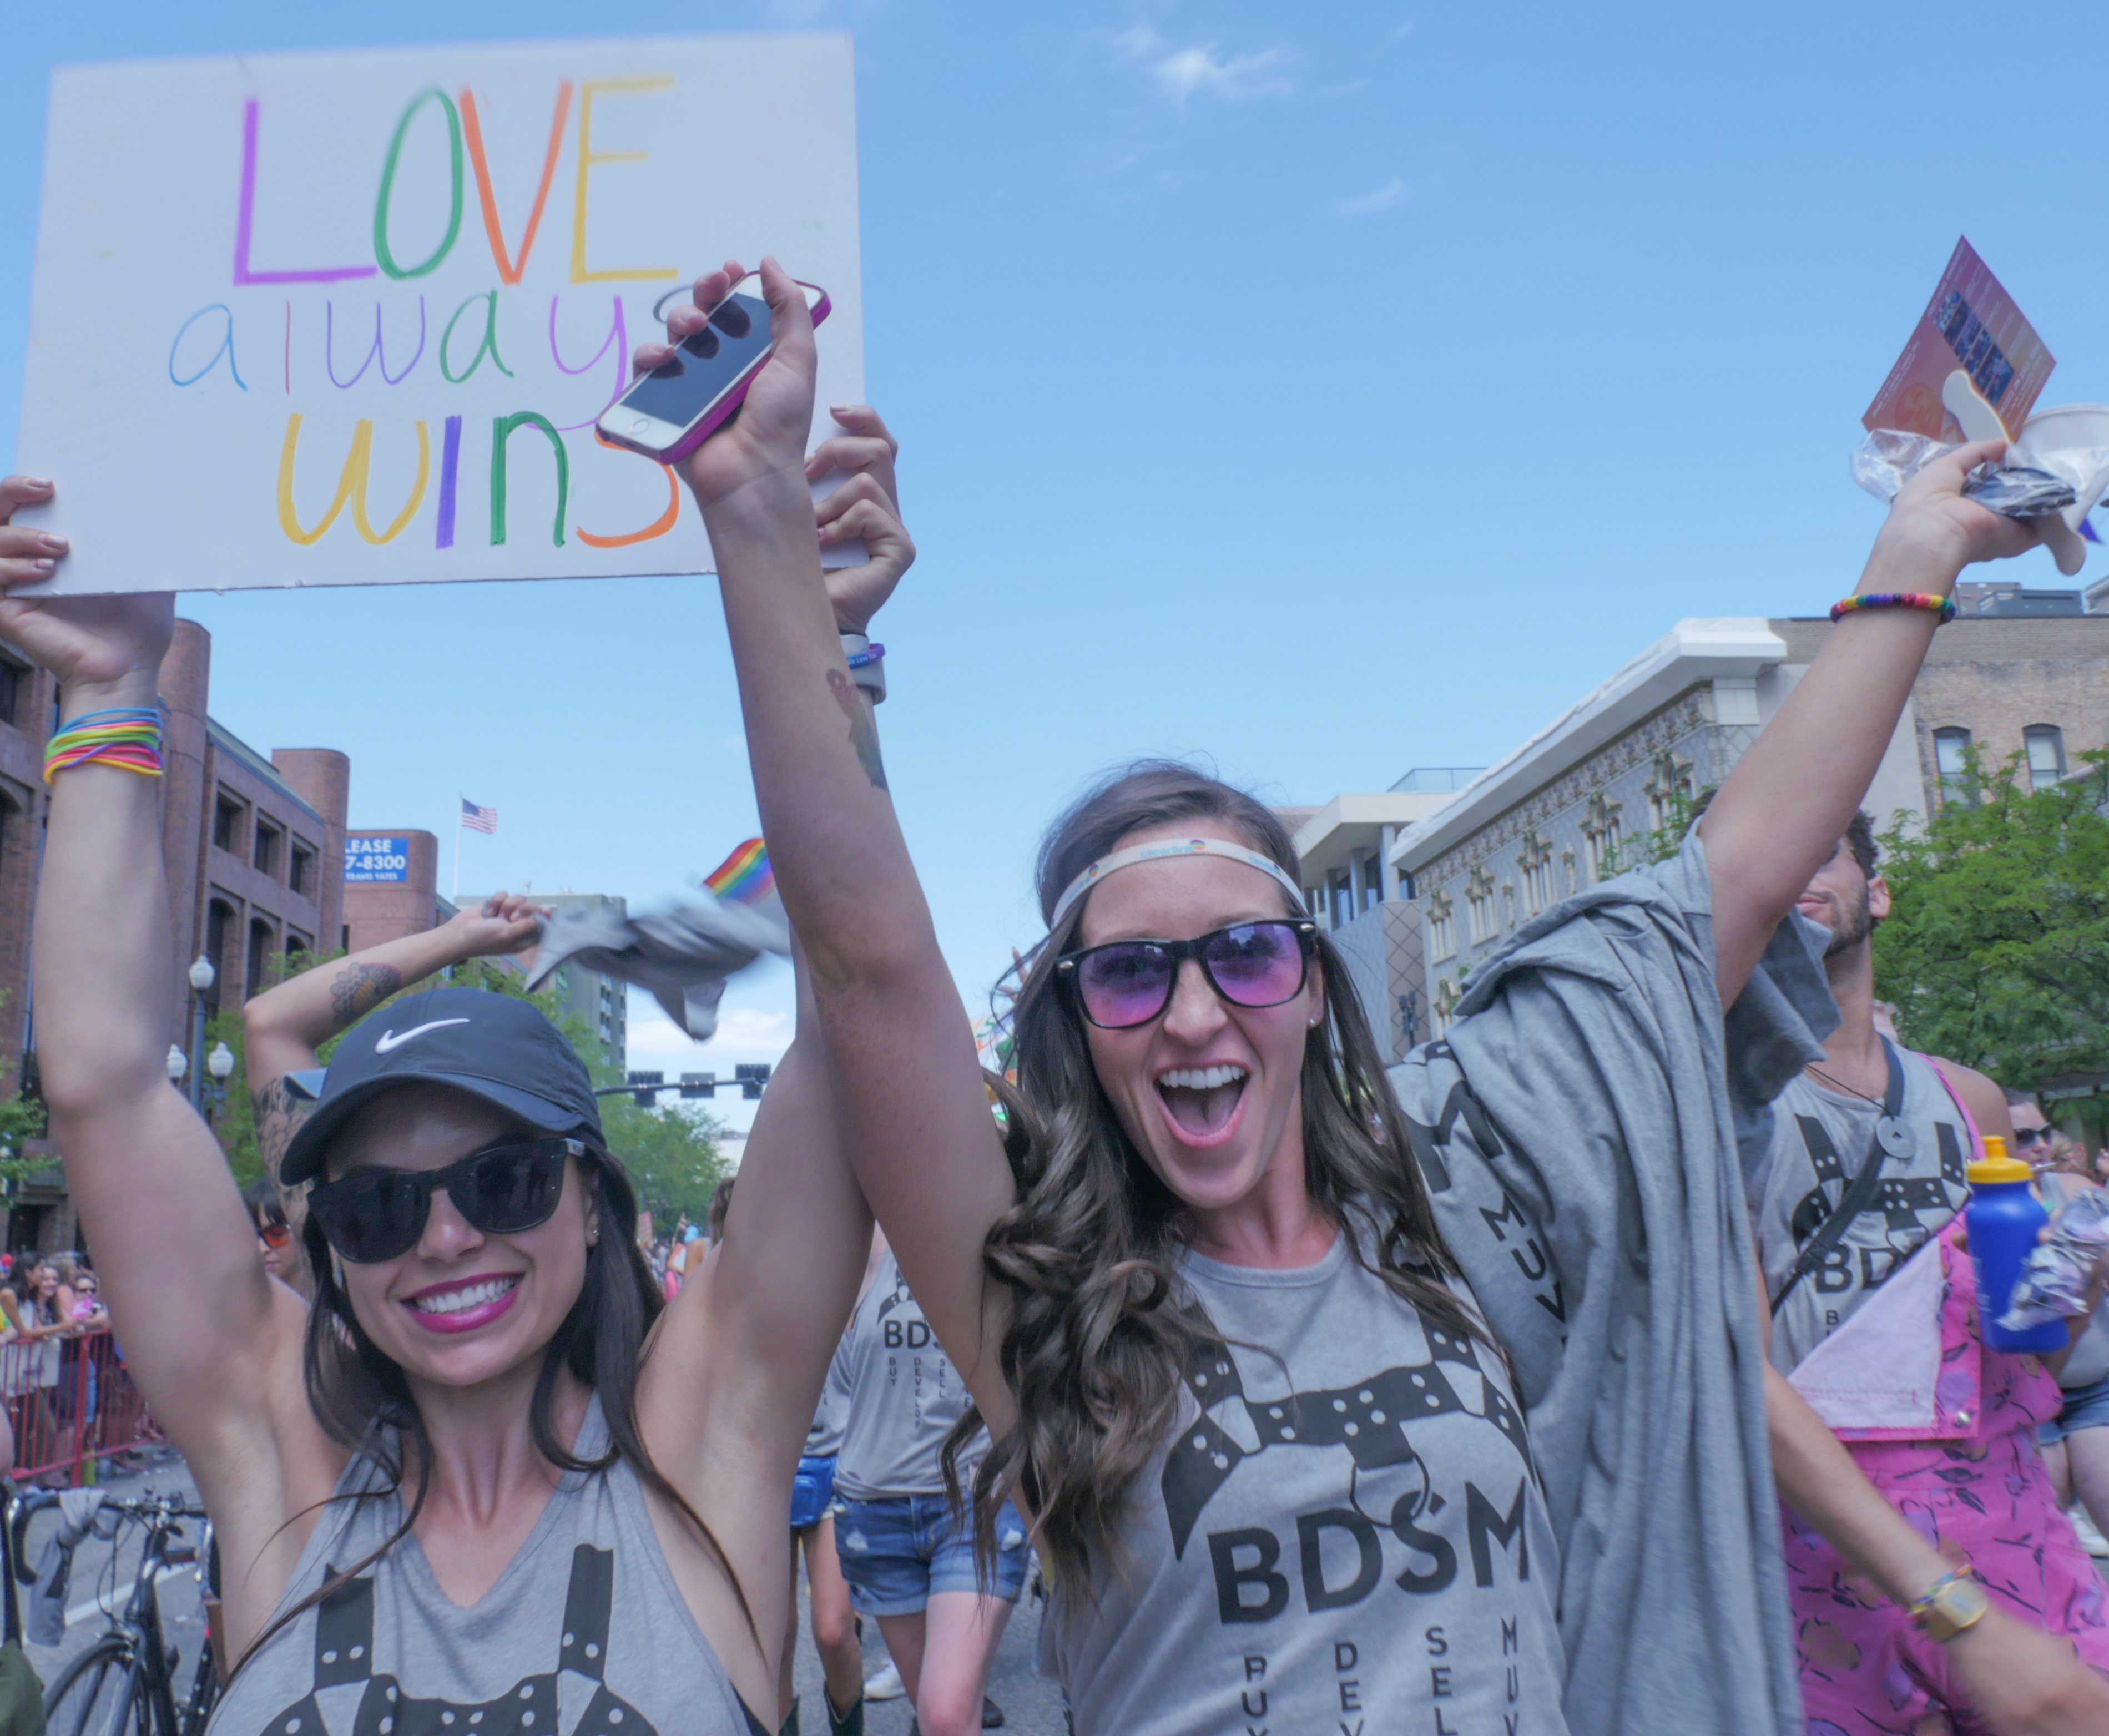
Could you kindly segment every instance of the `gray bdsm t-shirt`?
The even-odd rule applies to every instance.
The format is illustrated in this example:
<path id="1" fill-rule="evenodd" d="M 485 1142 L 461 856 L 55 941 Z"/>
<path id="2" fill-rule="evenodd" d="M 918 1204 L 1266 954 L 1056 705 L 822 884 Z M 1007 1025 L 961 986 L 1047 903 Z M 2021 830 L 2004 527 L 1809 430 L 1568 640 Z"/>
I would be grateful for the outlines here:
<path id="1" fill-rule="evenodd" d="M 1494 1732 L 1504 1736 L 1561 1736 L 1562 1661 L 1553 1605 L 1558 1576 L 1556 1547 L 1521 1424 L 1496 1353 L 1436 1328 L 1352 1258 L 1345 1235 L 1316 1266 L 1286 1271 L 1234 1268 L 1188 1254 L 1184 1274 L 1224 1342 L 1189 1369 L 1182 1426 L 1133 1490 L 1133 1517 L 1121 1535 L 1127 1562 L 1055 1598 L 1043 1630 L 1041 1667 L 1064 1682 L 1080 1736 L 1189 1736 L 1258 1731 Z"/>

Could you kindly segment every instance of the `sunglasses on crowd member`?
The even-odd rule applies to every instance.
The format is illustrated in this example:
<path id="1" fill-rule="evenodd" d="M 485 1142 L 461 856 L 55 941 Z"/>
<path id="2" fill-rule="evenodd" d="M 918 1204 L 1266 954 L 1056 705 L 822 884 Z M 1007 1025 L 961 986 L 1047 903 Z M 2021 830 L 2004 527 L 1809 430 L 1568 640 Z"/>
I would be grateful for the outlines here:
<path id="1" fill-rule="evenodd" d="M 2025 1147 L 2040 1142 L 2048 1143 L 2055 1130 L 2048 1126 L 2014 1130 L 2013 1144 L 2017 1147 Z"/>
<path id="2" fill-rule="evenodd" d="M 292 1231 L 289 1224 L 282 1221 L 264 1223 L 259 1225 L 257 1234 L 267 1247 L 275 1250 L 285 1247 L 291 1241 Z"/>
<path id="3" fill-rule="evenodd" d="M 508 1139 L 434 1171 L 417 1171 L 365 1166 L 313 1188 L 307 1204 L 330 1245 L 346 1261 L 370 1264 L 397 1258 L 416 1246 L 427 1227 L 433 1194 L 443 1189 L 462 1218 L 481 1233 L 495 1235 L 521 1234 L 549 1221 L 561 1199 L 567 1160 L 586 1157 L 589 1147 L 576 1137 Z"/>
<path id="4" fill-rule="evenodd" d="M 1318 928 L 1309 920 L 1276 920 L 1232 925 L 1184 941 L 1136 940 L 1117 942 L 1062 955 L 1056 970 L 1073 988 L 1086 1019 L 1102 1029 L 1127 1029 L 1149 1023 L 1162 1015 L 1169 1005 L 1182 962 L 1194 959 L 1214 991 L 1226 1002 L 1250 1010 L 1276 1006 L 1294 998 L 1304 988 Z"/>

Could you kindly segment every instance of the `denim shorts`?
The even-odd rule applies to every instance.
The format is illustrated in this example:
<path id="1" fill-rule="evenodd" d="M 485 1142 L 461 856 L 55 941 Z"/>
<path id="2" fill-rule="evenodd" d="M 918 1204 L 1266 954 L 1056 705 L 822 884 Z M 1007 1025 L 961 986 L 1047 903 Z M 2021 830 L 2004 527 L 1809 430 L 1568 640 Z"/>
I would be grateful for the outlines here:
<path id="1" fill-rule="evenodd" d="M 790 1510 L 790 1527 L 800 1531 L 816 1525 L 828 1512 L 833 1501 L 837 1458 L 833 1455 L 802 1457 L 794 1478 Z"/>
<path id="2" fill-rule="evenodd" d="M 985 1587 L 978 1581 L 970 1525 L 955 1527 L 947 1498 L 937 1494 L 869 1500 L 843 1499 L 838 1503 L 835 1531 L 837 1549 L 854 1607 L 860 1613 L 876 1616 L 904 1615 L 923 1611 L 933 1594 L 949 1592 L 986 1593 L 1015 1603 L 1023 1585 L 1027 1557 L 1024 1526 L 1014 1507 L 1006 1502 L 997 1515 L 998 1544 L 993 1585 Z"/>
<path id="3" fill-rule="evenodd" d="M 2109 1377 L 2100 1381 L 2064 1392 L 2062 1406 L 2057 1419 L 2039 1425 L 2039 1443 L 2046 1445 L 2061 1440 L 2067 1434 L 2078 1431 L 2109 1427 Z"/>

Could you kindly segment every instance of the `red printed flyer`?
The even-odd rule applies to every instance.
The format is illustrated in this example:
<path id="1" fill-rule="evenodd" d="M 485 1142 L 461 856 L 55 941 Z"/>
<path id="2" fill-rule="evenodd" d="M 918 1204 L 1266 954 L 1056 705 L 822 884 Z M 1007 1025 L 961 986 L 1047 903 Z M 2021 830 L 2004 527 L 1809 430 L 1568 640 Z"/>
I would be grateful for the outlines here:
<path id="1" fill-rule="evenodd" d="M 2054 359 L 2021 310 L 1965 238 L 1957 246 L 1909 340 L 1862 421 L 1867 429 L 1888 428 L 1922 434 L 1952 445 L 1963 440 L 1962 431 L 1943 407 L 1940 393 L 1945 379 L 1958 368 L 1968 374 L 1979 394 L 1994 408 L 2010 436 L 2018 434 L 2055 365 Z"/>

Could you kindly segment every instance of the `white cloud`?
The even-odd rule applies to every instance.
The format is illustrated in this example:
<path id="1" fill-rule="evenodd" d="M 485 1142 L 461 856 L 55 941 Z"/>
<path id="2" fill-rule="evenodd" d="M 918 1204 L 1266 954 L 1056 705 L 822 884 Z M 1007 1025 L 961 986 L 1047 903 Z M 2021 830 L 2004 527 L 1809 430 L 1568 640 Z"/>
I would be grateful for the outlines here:
<path id="1" fill-rule="evenodd" d="M 1294 89 L 1293 50 L 1280 45 L 1250 53 L 1224 56 L 1213 43 L 1176 46 L 1150 25 L 1138 25 L 1113 38 L 1115 49 L 1123 61 L 1144 66 L 1161 95 L 1181 109 L 1197 93 L 1229 102 L 1244 102 L 1288 95 Z"/>
<path id="2" fill-rule="evenodd" d="M 1393 207 L 1407 197 L 1408 189 L 1402 178 L 1395 177 L 1366 192 L 1336 201 L 1335 210 L 1339 216 L 1353 217 L 1370 215 Z"/>

